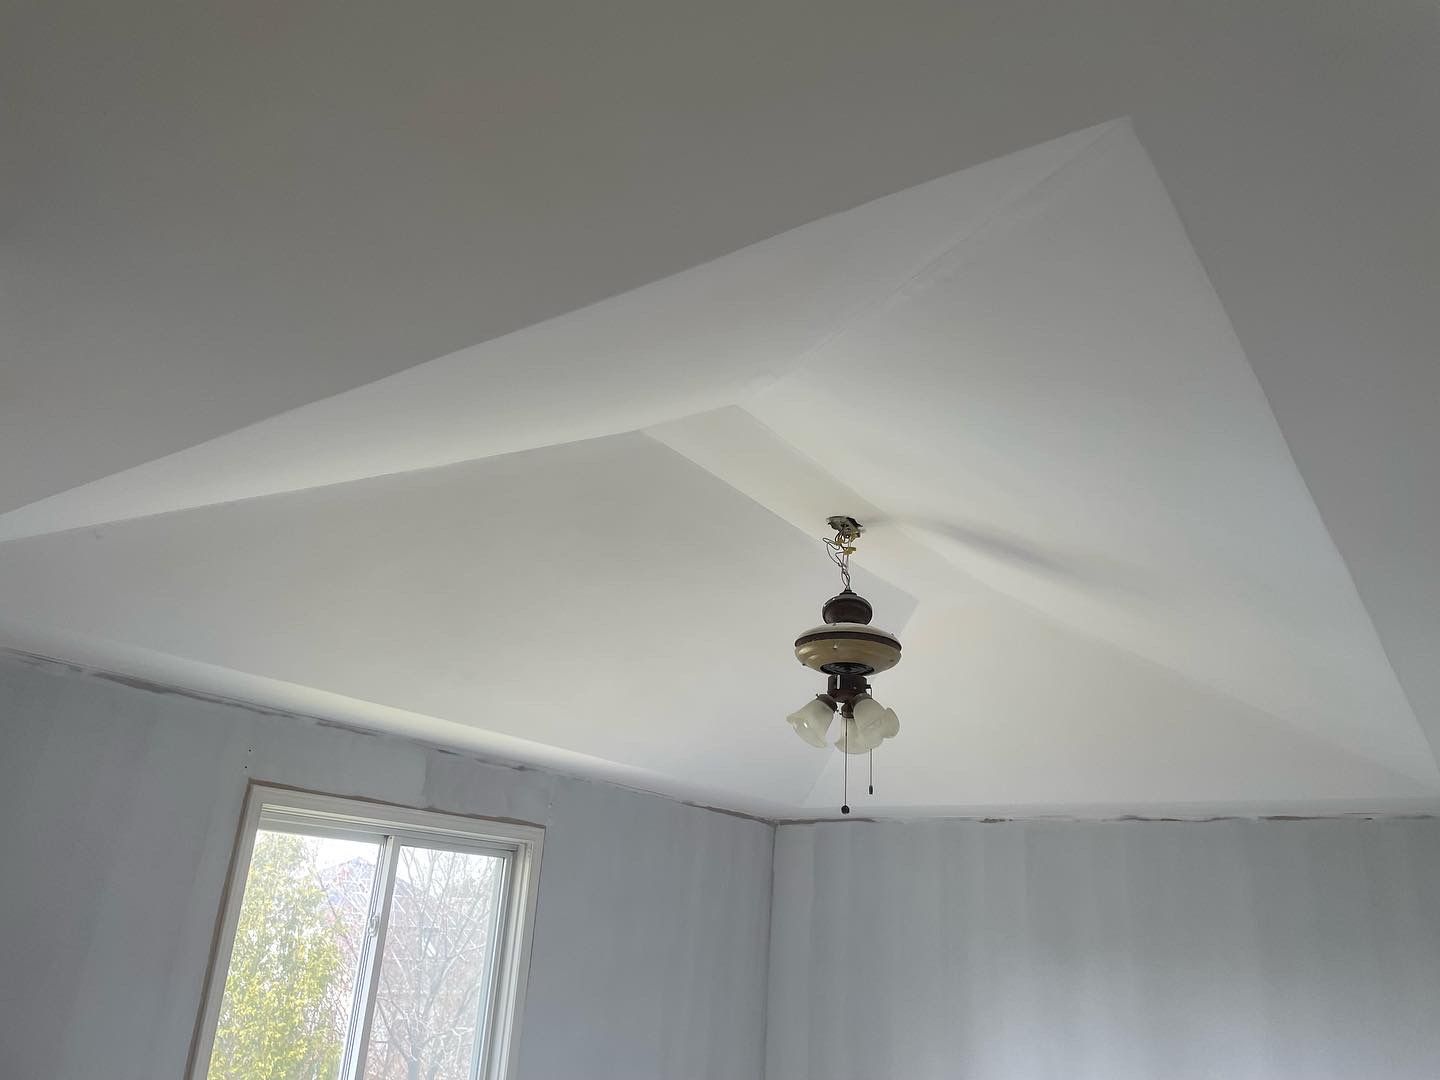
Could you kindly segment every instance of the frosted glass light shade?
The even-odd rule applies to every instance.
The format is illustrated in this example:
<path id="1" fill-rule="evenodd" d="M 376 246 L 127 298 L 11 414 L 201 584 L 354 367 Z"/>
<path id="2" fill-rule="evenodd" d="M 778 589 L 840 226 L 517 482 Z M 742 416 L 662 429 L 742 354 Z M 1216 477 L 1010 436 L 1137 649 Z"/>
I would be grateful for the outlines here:
<path id="1" fill-rule="evenodd" d="M 872 739 L 877 743 L 882 740 L 898 734 L 899 728 L 898 717 L 893 709 L 885 708 L 866 693 L 856 699 L 853 708 L 854 715 L 859 729 L 867 740 Z"/>
<path id="2" fill-rule="evenodd" d="M 788 715 L 786 719 L 794 729 L 797 735 L 809 744 L 818 748 L 824 748 L 826 744 L 826 736 L 832 721 L 834 713 L 834 707 L 816 697 L 800 709 Z"/>
<path id="3" fill-rule="evenodd" d="M 899 733 L 899 723 L 898 716 L 893 709 L 888 708 L 884 710 L 884 716 L 881 725 L 881 733 L 883 738 L 889 738 L 893 737 Z"/>
<path id="4" fill-rule="evenodd" d="M 891 736 L 900 732 L 900 717 L 896 717 L 896 710 L 885 707 L 868 694 L 861 694 L 852 706 L 855 716 L 851 730 L 850 753 L 864 753 L 878 746 Z"/>
<path id="5" fill-rule="evenodd" d="M 862 730 L 870 730 L 881 723 L 887 710 L 867 694 L 862 694 L 855 699 L 853 706 L 853 711 L 856 722 Z"/>
<path id="6" fill-rule="evenodd" d="M 842 736 L 833 743 L 836 748 L 852 755 L 867 753 L 877 747 L 884 739 L 876 725 L 867 730 L 854 719 L 846 719 Z"/>

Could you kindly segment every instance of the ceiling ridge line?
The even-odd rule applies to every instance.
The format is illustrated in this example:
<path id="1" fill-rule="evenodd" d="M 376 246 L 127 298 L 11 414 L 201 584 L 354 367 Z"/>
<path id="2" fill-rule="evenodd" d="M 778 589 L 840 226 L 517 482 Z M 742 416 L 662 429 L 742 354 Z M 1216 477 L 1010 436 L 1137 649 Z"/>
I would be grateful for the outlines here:
<path id="1" fill-rule="evenodd" d="M 1022 210 L 1040 207 L 1040 199 L 1058 184 L 1069 179 L 1077 168 L 1092 163 L 1109 142 L 1127 133 L 1148 159 L 1148 155 L 1126 117 L 1102 125 L 1103 129 L 1096 137 L 1048 172 L 998 205 L 961 238 L 908 278 L 883 301 L 883 309 L 888 311 L 962 263 L 964 251 L 999 225 L 1010 226 L 1016 224 Z"/>
<path id="2" fill-rule="evenodd" d="M 660 432 L 663 428 L 684 423 L 692 418 L 712 415 L 728 409 L 736 409 L 801 460 L 846 493 L 842 503 L 852 515 L 876 519 L 890 517 L 887 512 L 837 476 L 830 468 L 787 440 L 740 402 L 719 409 L 702 411 L 639 430 L 635 433 L 649 438 L 703 470 L 718 481 L 794 528 L 808 536 L 811 531 L 760 500 L 751 492 L 739 486 L 728 477 L 716 472 L 677 446 Z M 914 605 L 906 619 L 898 628 L 902 631 L 913 621 L 921 603 L 921 597 L 908 586 L 896 580 L 890 575 L 861 563 L 865 572 L 914 600 Z M 910 531 L 900 527 L 908 543 L 931 559 L 936 573 L 947 576 L 964 572 L 914 537 Z"/>
<path id="3" fill-rule="evenodd" d="M 1205 281 L 1219 309 L 1227 336 L 1240 357 L 1253 388 L 1263 403 L 1275 435 L 1293 472 L 1298 479 L 1317 522 L 1342 570 L 1349 594 L 1363 615 L 1372 643 L 1383 659 L 1395 688 L 1410 714 L 1410 719 L 1428 750 L 1436 770 L 1440 773 L 1440 745 L 1416 707 L 1405 681 L 1395 667 L 1391 652 L 1359 585 L 1349 558 L 1339 542 L 1293 447 L 1291 438 L 1281 423 L 1270 394 L 1256 369 L 1249 350 L 1240 335 L 1209 265 L 1196 242 L 1182 207 L 1177 203 L 1152 159 L 1151 164 L 1166 192 L 1197 272 Z"/>
<path id="4" fill-rule="evenodd" d="M 1094 126 L 1095 136 L 1068 157 L 1016 192 L 1010 193 L 969 228 L 949 242 L 936 254 L 924 260 L 890 289 L 878 297 L 864 301 L 838 319 L 832 328 L 790 361 L 753 380 L 743 399 L 755 396 L 774 383 L 801 371 L 819 353 L 866 319 L 889 308 L 897 299 L 906 295 L 918 283 L 930 280 L 938 270 L 949 263 L 954 253 L 982 234 L 1006 211 L 1030 198 L 1035 192 L 1052 185 L 1056 177 L 1089 158 L 1119 130 L 1134 131 L 1129 117 L 1119 117 Z"/>

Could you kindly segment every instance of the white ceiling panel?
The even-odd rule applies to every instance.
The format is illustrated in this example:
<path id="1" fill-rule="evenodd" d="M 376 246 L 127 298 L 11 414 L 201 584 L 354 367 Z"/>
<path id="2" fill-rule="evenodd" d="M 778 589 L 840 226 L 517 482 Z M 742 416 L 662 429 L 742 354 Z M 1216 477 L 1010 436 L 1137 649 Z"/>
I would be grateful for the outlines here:
<path id="1" fill-rule="evenodd" d="M 838 585 L 817 539 L 828 513 L 853 513 L 867 522 L 856 583 L 876 604 L 876 622 L 903 635 L 906 660 L 875 687 L 902 715 L 902 735 L 879 756 L 880 795 L 858 805 L 884 813 L 1407 809 L 1440 801 L 1440 775 L 1421 727 L 1218 297 L 1133 126 L 1117 119 L 830 216 L 651 284 L 236 428 L 224 409 L 205 419 L 206 440 L 137 464 L 117 451 L 117 471 L 0 514 L 0 644 L 189 688 L 589 773 L 777 817 L 834 812 L 840 758 L 794 740 L 782 717 L 821 687 L 788 647 Z M 183 424 L 155 443 L 196 442 Z"/>

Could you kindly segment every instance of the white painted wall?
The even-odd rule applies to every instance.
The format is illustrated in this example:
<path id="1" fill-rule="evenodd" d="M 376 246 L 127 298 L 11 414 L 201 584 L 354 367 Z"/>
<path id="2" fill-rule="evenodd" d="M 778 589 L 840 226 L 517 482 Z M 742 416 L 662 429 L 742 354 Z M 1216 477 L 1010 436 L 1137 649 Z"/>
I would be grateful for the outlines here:
<path id="1" fill-rule="evenodd" d="M 767 1079 L 1040 1080 L 1105 1080 L 1434 1078 L 1440 1066 L 1440 821 L 1424 820 L 1328 820 L 1306 821 L 1071 823 L 827 823 L 777 829 L 767 1056 Z"/>
<path id="2" fill-rule="evenodd" d="M 531 974 L 520 1051 L 520 1075 L 528 1080 L 714 1078 L 756 1080 L 761 1076 L 772 828 L 763 824 L 601 784 L 482 763 L 402 741 L 125 686 L 0 659 L 0 1076 L 22 1080 L 149 1080 L 180 1075 L 184 1065 L 245 784 L 251 778 L 462 813 L 503 816 L 544 824 L 547 829 Z"/>

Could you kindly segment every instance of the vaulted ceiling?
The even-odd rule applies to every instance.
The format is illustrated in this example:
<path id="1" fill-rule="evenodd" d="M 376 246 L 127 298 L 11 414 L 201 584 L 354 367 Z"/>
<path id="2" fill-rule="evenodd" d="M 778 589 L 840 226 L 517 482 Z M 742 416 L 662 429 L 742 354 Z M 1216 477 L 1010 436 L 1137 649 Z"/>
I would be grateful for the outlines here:
<path id="1" fill-rule="evenodd" d="M 875 686 L 904 727 L 876 756 L 875 813 L 1180 813 L 1408 809 L 1440 805 L 1440 447 L 1439 185 L 1440 33 L 1420 6 L 1208 5 L 807 5 L 576 8 L 567 18 L 477 8 L 232 11 L 35 7 L 6 40 L 20 164 L 8 239 L 0 415 L 0 645 L 186 688 L 585 773 L 774 817 L 829 814 L 838 804 L 840 755 L 803 746 L 781 720 L 818 688 L 788 650 L 837 584 L 817 538 L 832 512 L 866 520 L 855 579 L 906 654 Z"/>

